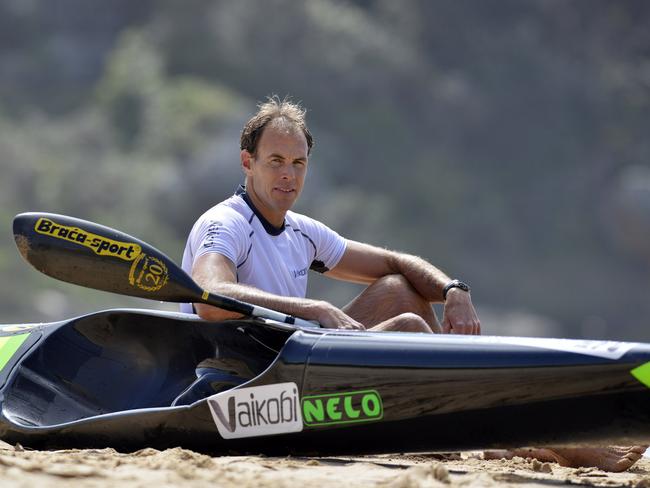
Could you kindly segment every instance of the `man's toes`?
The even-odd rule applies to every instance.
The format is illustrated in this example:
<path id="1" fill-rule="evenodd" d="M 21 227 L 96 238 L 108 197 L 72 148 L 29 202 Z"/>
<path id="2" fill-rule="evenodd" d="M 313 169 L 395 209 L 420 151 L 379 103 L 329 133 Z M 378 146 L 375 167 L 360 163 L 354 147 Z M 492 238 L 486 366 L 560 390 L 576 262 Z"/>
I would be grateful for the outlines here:
<path id="1" fill-rule="evenodd" d="M 621 472 L 625 471 L 634 465 L 639 459 L 629 459 L 626 457 L 619 460 L 612 465 L 600 468 L 606 471 L 617 472 Z"/>
<path id="2" fill-rule="evenodd" d="M 646 446 L 634 446 L 632 447 L 623 448 L 617 453 L 620 458 L 613 462 L 612 471 L 619 472 L 627 470 L 642 458 L 647 448 Z M 613 455 L 616 453 L 612 452 Z"/>
<path id="3" fill-rule="evenodd" d="M 638 456 L 643 456 L 648 448 L 647 444 L 643 446 L 635 446 L 631 448 L 631 452 L 635 452 L 633 453 L 640 455 Z"/>

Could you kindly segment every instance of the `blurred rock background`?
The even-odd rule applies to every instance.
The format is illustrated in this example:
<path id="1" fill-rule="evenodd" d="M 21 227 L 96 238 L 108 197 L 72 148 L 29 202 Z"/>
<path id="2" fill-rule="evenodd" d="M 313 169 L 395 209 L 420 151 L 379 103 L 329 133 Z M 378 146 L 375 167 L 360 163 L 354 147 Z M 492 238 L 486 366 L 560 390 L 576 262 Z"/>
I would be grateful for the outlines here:
<path id="1" fill-rule="evenodd" d="M 176 308 L 65 285 L 37 273 L 22 262 L 13 244 L 10 221 L 17 212 L 37 210 L 69 214 L 112 226 L 148 241 L 179 261 L 188 231 L 198 214 L 231 194 L 242 178 L 238 165 L 239 131 L 258 103 L 270 94 L 289 95 L 305 104 L 316 141 L 307 186 L 297 210 L 319 218 L 347 237 L 418 254 L 471 284 L 485 333 L 650 340 L 650 3 L 643 0 L 503 0 L 490 2 L 462 0 L 237 0 L 139 0 L 0 0 L 0 322 L 50 321 L 103 308 L 125 306 Z M 359 288 L 314 276 L 309 293 L 342 306 Z"/>

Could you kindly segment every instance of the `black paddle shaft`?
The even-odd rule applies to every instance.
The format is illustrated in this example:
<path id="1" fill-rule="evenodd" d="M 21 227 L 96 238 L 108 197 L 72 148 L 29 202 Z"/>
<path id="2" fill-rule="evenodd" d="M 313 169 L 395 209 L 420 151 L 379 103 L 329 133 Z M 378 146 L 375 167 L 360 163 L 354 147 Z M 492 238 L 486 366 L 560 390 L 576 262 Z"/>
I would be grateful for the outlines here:
<path id="1" fill-rule="evenodd" d="M 101 225 L 67 216 L 44 213 L 23 213 L 14 218 L 13 229 L 16 244 L 23 258 L 38 270 L 57 279 L 87 287 L 125 295 L 170 302 L 205 302 L 227 310 L 250 315 L 259 308 L 246 303 L 204 291 L 179 267 L 163 253 L 148 244 L 122 232 Z M 293 323 L 292 317 L 279 314 L 286 322 Z M 279 320 L 276 311 L 273 318 Z"/>

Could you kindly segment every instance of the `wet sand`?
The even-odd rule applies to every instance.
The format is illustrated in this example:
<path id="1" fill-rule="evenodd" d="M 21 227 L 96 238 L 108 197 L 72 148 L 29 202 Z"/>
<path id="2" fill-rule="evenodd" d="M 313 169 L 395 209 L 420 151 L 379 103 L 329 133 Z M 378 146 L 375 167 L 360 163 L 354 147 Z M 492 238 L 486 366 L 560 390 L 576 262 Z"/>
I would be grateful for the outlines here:
<path id="1" fill-rule="evenodd" d="M 2 488 L 53 487 L 118 487 L 122 488 L 143 487 L 226 487 L 230 488 L 267 487 L 291 488 L 296 487 L 354 487 L 377 486 L 389 488 L 460 487 L 543 487 L 565 485 L 604 487 L 623 486 L 627 487 L 650 488 L 650 459 L 644 458 L 628 471 L 623 473 L 607 473 L 593 468 L 565 469 L 555 464 L 521 459 L 490 461 L 480 459 L 480 453 L 472 452 L 450 457 L 434 454 L 365 456 L 361 457 L 344 457 L 278 458 L 259 456 L 241 456 L 213 457 L 178 448 L 162 451 L 146 449 L 131 453 L 120 453 L 112 449 L 40 451 L 24 449 L 20 446 L 11 446 L 0 441 L 0 484 Z"/>

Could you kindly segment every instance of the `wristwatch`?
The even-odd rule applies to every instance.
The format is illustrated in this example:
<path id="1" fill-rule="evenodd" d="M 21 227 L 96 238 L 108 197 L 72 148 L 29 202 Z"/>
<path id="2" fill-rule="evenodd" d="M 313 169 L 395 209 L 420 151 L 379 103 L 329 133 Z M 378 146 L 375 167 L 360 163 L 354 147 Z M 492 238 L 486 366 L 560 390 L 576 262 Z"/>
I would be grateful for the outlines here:
<path id="1" fill-rule="evenodd" d="M 459 280 L 455 279 L 446 284 L 442 292 L 443 298 L 443 300 L 446 300 L 446 297 L 449 290 L 453 288 L 458 288 L 466 292 L 470 292 L 470 288 L 469 285 Z"/>

